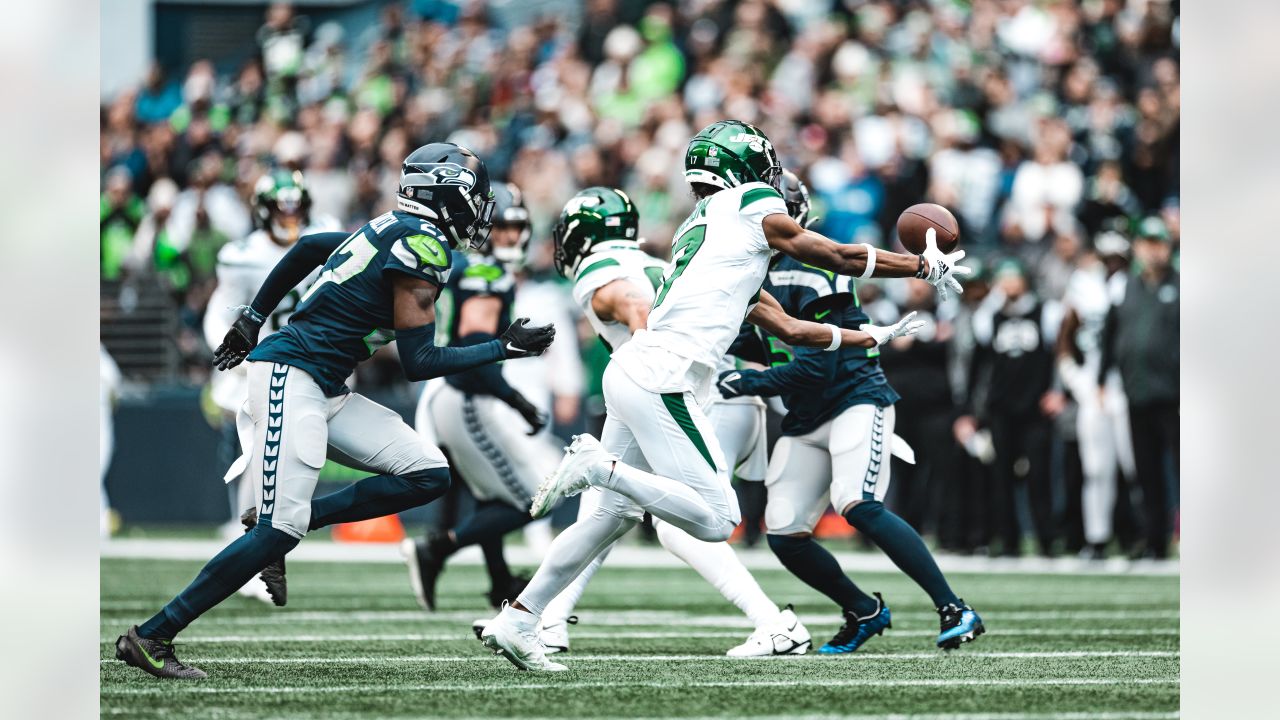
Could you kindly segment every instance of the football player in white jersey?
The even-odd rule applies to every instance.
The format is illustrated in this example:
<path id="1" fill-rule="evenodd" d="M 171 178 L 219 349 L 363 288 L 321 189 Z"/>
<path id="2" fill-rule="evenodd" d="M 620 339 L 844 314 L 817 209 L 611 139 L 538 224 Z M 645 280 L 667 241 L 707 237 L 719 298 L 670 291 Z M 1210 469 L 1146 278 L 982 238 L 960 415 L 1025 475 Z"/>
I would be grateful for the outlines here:
<path id="1" fill-rule="evenodd" d="M 1087 256 L 1070 278 L 1064 300 L 1066 307 L 1056 349 L 1059 376 L 1078 404 L 1077 424 L 1083 476 L 1082 507 L 1086 545 L 1081 552 L 1082 559 L 1102 560 L 1113 533 L 1113 516 L 1117 495 L 1117 468 L 1128 478 L 1135 478 L 1134 454 L 1129 429 L 1127 403 L 1118 370 L 1112 367 L 1100 389 L 1097 383 L 1102 360 L 1102 334 L 1108 310 L 1124 293 L 1129 242 L 1117 232 L 1107 231 L 1095 238 L 1094 254 Z"/>
<path id="2" fill-rule="evenodd" d="M 239 316 L 242 307 L 250 303 L 270 272 L 301 236 L 315 233 L 340 230 L 339 223 L 331 218 L 312 215 L 310 197 L 302 174 L 296 171 L 274 170 L 263 175 L 256 185 L 252 201 L 255 230 L 242 240 L 226 244 L 218 253 L 216 269 L 217 285 L 210 298 L 203 323 L 203 331 L 210 348 L 217 347 Z M 236 417 L 247 396 L 247 365 L 241 365 L 226 372 L 214 373 L 210 381 L 210 398 L 222 411 L 228 423 L 236 424 Z M 228 525 L 234 528 L 237 521 L 249 525 L 258 505 L 253 484 L 240 482 L 241 472 L 228 472 L 233 518 Z M 284 326 L 301 296 L 314 281 L 319 272 L 318 267 L 284 299 L 276 312 L 267 319 L 262 331 L 264 337 Z M 261 578 L 256 578 L 239 591 L 244 595 L 283 606 L 287 599 L 281 586 L 265 585 Z M 226 436 L 231 460 L 240 456 L 238 433 Z"/>
<path id="3" fill-rule="evenodd" d="M 638 212 L 624 191 L 597 186 L 581 191 L 566 204 L 554 233 L 556 268 L 574 282 L 573 296 L 604 345 L 613 353 L 631 339 L 633 331 L 644 328 L 666 264 L 642 251 L 637 237 Z M 769 599 L 726 542 L 703 542 L 667 522 L 655 520 L 656 533 L 663 547 L 694 569 L 757 626 L 745 642 L 727 651 L 732 658 L 805 653 L 810 645 L 810 635 L 789 606 L 781 610 Z M 706 412 L 730 464 L 751 480 L 762 481 L 766 455 L 763 402 L 753 398 L 754 402 L 715 402 Z M 568 626 L 574 607 L 608 552 L 607 548 L 547 607 L 542 617 L 541 641 L 549 653 L 569 650 Z M 582 495 L 578 518 L 585 519 L 593 515 L 603 491 L 592 489 Z"/>
<path id="4" fill-rule="evenodd" d="M 955 265 L 964 253 L 943 254 L 931 239 L 923 256 L 878 252 L 870 245 L 843 245 L 799 226 L 789 215 L 778 186 L 782 168 L 766 135 L 742 121 L 715 122 L 693 137 L 685 156 L 685 175 L 699 201 L 675 234 L 673 253 L 644 328 L 614 354 L 603 378 L 607 415 L 602 442 L 587 434 L 576 436 L 556 472 L 540 487 L 531 512 L 540 516 L 558 500 L 593 486 L 606 490 L 594 514 L 565 530 L 553 543 L 548 556 L 524 592 L 484 629 L 482 642 L 522 669 L 566 670 L 547 658 L 536 632 L 544 608 L 603 550 L 637 523 L 645 511 L 709 543 L 726 540 L 741 518 L 722 451 L 701 406 L 715 380 L 717 367 L 749 314 L 754 321 L 781 308 L 760 290 L 775 251 L 846 276 L 924 277 L 944 294 L 962 289 L 956 277 L 968 271 Z M 872 347 L 907 330 L 909 318 L 889 328 L 842 329 L 831 324 L 797 323 L 797 332 L 781 336 L 788 344 L 835 349 L 846 346 Z"/>

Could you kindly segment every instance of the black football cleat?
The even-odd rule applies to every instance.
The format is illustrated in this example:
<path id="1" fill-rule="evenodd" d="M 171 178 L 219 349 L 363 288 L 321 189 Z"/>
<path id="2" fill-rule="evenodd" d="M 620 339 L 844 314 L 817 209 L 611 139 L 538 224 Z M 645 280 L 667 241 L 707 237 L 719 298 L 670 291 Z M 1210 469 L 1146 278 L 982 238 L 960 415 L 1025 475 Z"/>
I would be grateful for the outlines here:
<path id="1" fill-rule="evenodd" d="M 287 602 L 287 584 L 285 562 L 284 556 L 266 566 L 261 572 L 259 577 L 264 583 L 273 603 L 277 606 L 285 606 Z M 241 521 L 245 528 L 246 534 L 254 529 L 258 520 L 258 512 L 256 507 L 248 509 L 241 517 Z"/>
<path id="2" fill-rule="evenodd" d="M 491 606 L 495 609 L 501 609 L 503 601 L 514 602 L 528 584 L 531 578 L 523 575 L 515 575 L 511 579 L 506 589 L 493 588 L 488 592 L 486 596 Z"/>
<path id="3" fill-rule="evenodd" d="M 126 634 L 119 637 L 116 642 L 116 658 L 131 666 L 139 668 L 156 677 L 168 679 L 204 679 L 208 674 L 197 668 L 185 665 L 175 657 L 172 640 L 155 640 L 143 638 L 138 635 L 138 628 L 136 625 L 129 628 Z"/>
<path id="4" fill-rule="evenodd" d="M 961 600 L 957 603 L 951 603 L 936 609 L 940 617 L 940 633 L 936 642 L 937 646 L 945 650 L 953 650 L 959 648 L 961 644 L 970 642 L 985 633 L 985 628 L 981 619 L 975 611 Z"/>
<path id="5" fill-rule="evenodd" d="M 433 612 L 436 608 L 436 586 L 439 578 L 443 571 L 445 555 L 437 551 L 439 543 L 437 538 L 433 537 L 425 541 L 416 541 L 407 537 L 401 544 L 401 553 L 408 566 L 412 588 L 420 606 L 425 610 Z"/>

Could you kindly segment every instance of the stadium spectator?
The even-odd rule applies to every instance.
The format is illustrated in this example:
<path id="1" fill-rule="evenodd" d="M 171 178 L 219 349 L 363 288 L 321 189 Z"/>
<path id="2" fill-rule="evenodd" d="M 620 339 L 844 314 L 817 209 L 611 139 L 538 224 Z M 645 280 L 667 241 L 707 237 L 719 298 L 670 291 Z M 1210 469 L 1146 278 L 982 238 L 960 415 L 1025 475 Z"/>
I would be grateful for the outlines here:
<path id="1" fill-rule="evenodd" d="M 1112 307 L 1104 328 L 1102 363 L 1098 383 L 1105 382 L 1105 373 L 1113 366 L 1119 369 L 1127 398 L 1136 472 L 1142 490 L 1146 546 L 1143 555 L 1156 559 L 1167 558 L 1172 530 L 1169 483 L 1179 476 L 1179 387 L 1180 367 L 1179 344 L 1180 275 L 1172 267 L 1173 246 L 1167 229 L 1158 217 L 1147 217 L 1140 225 L 1132 247 L 1139 273 L 1130 278 L 1119 301 Z"/>

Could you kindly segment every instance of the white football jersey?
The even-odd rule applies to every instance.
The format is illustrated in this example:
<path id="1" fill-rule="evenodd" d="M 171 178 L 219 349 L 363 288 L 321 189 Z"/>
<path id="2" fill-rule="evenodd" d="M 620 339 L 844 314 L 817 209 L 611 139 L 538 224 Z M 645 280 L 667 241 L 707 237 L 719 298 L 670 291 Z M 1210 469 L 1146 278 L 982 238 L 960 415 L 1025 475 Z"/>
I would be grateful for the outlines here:
<path id="1" fill-rule="evenodd" d="M 767 273 L 772 251 L 764 236 L 762 222 L 768 215 L 788 212 L 781 194 L 767 184 L 755 182 L 718 192 L 700 202 L 676 232 L 670 262 L 651 311 L 646 329 L 636 333 L 634 340 L 613 356 L 634 382 L 654 393 L 692 391 L 698 398 L 705 398 L 716 372 L 747 314 L 757 301 Z"/>
<path id="2" fill-rule="evenodd" d="M 617 279 L 626 279 L 645 295 L 646 301 L 651 305 L 655 296 L 655 290 L 665 273 L 666 264 L 640 250 L 632 243 L 609 243 L 583 259 L 576 274 L 573 287 L 573 297 L 595 331 L 612 354 L 631 339 L 631 332 L 626 324 L 615 320 L 606 321 L 599 318 L 592 307 L 592 300 L 596 291 Z"/>
<path id="3" fill-rule="evenodd" d="M 242 240 L 224 245 L 218 253 L 216 271 L 217 285 L 209 300 L 203 323 L 203 331 L 206 342 L 211 349 L 216 348 L 239 315 L 240 307 L 250 303 L 271 271 L 290 249 L 273 242 L 265 230 L 255 230 Z M 231 370 L 214 372 L 211 379 L 211 397 L 219 407 L 229 412 L 235 412 L 243 402 L 247 389 L 245 364 Z M 268 316 L 259 336 L 260 340 L 285 325 L 302 296 L 320 274 L 318 267 L 282 300 L 275 312 Z M 313 217 L 312 223 L 302 230 L 301 235 L 341 230 L 337 221 L 326 217 Z"/>
<path id="4" fill-rule="evenodd" d="M 1080 325 L 1076 333 L 1075 341 L 1084 358 L 1084 368 L 1095 377 L 1101 364 L 1101 341 L 1106 318 L 1111 306 L 1122 299 L 1126 277 L 1125 273 L 1117 273 L 1108 279 L 1102 267 L 1078 268 L 1070 277 L 1063 303 L 1074 309 L 1080 319 Z"/>

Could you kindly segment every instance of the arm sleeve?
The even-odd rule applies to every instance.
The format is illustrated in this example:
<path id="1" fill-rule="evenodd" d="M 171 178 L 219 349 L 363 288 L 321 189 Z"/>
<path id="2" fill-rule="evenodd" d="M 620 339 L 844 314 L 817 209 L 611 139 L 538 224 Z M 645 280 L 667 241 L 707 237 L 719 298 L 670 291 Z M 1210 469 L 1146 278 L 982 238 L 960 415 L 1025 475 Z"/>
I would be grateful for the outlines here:
<path id="1" fill-rule="evenodd" d="M 454 386 L 466 394 L 477 395 L 491 395 L 507 403 L 519 393 L 507 382 L 502 373 L 500 364 L 494 363 L 487 363 L 455 373 L 450 378 Z M 444 350 L 476 347 L 488 343 L 498 343 L 497 337 L 487 333 L 476 332 L 464 336 Z"/>
<path id="2" fill-rule="evenodd" d="M 794 351 L 794 359 L 789 363 L 763 371 L 751 370 L 742 370 L 742 379 L 737 384 L 744 394 L 764 396 L 771 396 L 786 393 L 792 393 L 805 388 L 820 388 L 829 384 L 834 375 L 840 353 L 828 352 L 821 349 L 797 347 Z"/>
<path id="3" fill-rule="evenodd" d="M 434 344 L 435 324 L 429 323 L 423 326 L 395 332 L 399 355 L 406 378 L 413 382 L 459 373 L 482 365 L 491 364 L 503 359 L 504 355 L 500 342 L 495 339 L 474 345 L 456 347 L 439 347 Z"/>
<path id="4" fill-rule="evenodd" d="M 253 310 L 263 316 L 269 316 L 289 292 L 306 279 L 309 274 L 326 260 L 349 236 L 340 232 L 326 232 L 303 236 L 272 270 L 257 293 L 250 305 Z"/>

